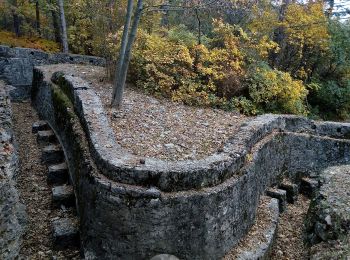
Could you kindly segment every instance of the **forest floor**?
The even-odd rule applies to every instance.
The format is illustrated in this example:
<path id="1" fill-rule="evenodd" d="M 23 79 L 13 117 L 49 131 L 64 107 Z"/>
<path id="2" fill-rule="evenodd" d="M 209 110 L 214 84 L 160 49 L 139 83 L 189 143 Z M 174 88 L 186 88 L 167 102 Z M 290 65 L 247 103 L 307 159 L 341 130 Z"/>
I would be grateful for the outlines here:
<path id="1" fill-rule="evenodd" d="M 125 91 L 122 109 L 117 111 L 110 108 L 112 92 L 112 85 L 105 80 L 105 70 L 101 67 L 77 65 L 60 64 L 50 66 L 51 72 L 59 70 L 68 73 L 82 77 L 92 86 L 103 103 L 107 112 L 118 143 L 130 152 L 136 155 L 144 157 L 152 157 L 170 160 L 199 159 L 203 158 L 215 152 L 231 137 L 237 132 L 241 124 L 250 119 L 235 112 L 230 112 L 217 109 L 193 107 L 180 104 L 165 98 L 156 98 L 145 93 L 144 91 L 128 85 Z"/>
<path id="2" fill-rule="evenodd" d="M 303 242 L 303 235 L 304 221 L 309 207 L 310 199 L 300 194 L 298 200 L 293 204 L 287 204 L 287 210 L 280 214 L 276 237 L 269 260 L 305 260 L 309 259 L 309 248 L 306 247 Z M 256 249 L 257 244 L 267 243 L 264 231 L 265 232 L 271 223 L 272 214 L 267 208 L 267 204 L 270 202 L 271 198 L 263 196 L 260 201 L 255 222 L 245 237 L 240 241 L 238 245 L 231 250 L 222 260 L 233 260 L 245 250 L 249 250 Z"/>
<path id="3" fill-rule="evenodd" d="M 80 259 L 79 250 L 74 250 L 54 251 L 53 247 L 51 221 L 56 218 L 67 217 L 75 214 L 72 209 L 64 209 L 66 208 L 57 209 L 53 208 L 51 199 L 52 195 L 51 190 L 51 186 L 47 184 L 47 167 L 41 163 L 41 151 L 36 140 L 36 135 L 32 133 L 32 124 L 40 119 L 39 118 L 29 102 L 23 102 L 21 103 L 12 103 L 14 131 L 18 146 L 18 150 L 20 161 L 20 170 L 17 181 L 17 188 L 20 193 L 20 200 L 26 207 L 28 220 L 19 259 Z"/>
<path id="4" fill-rule="evenodd" d="M 298 200 L 293 204 L 288 204 L 287 210 L 280 215 L 277 235 L 274 248 L 272 254 L 271 260 L 278 260 L 282 259 L 289 260 L 296 260 L 309 259 L 309 248 L 306 247 L 303 242 L 303 236 L 304 222 L 308 209 L 309 209 L 310 199 L 309 199 L 303 195 L 299 195 Z"/>

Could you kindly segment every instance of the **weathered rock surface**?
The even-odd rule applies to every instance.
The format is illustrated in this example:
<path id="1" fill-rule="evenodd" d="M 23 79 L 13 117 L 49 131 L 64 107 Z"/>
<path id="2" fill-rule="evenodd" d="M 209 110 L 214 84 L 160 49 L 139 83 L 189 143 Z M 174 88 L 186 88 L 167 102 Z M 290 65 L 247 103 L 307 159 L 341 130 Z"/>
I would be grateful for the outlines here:
<path id="1" fill-rule="evenodd" d="M 0 81 L 0 259 L 14 259 L 18 256 L 20 248 L 22 233 L 23 235 L 26 220 L 25 209 L 24 205 L 19 202 L 19 198 L 15 180 L 18 169 L 18 160 L 16 150 L 14 143 L 14 138 L 12 130 L 11 109 L 9 98 L 5 88 L 5 84 Z"/>
<path id="2" fill-rule="evenodd" d="M 277 199 L 279 203 L 279 209 L 280 213 L 284 212 L 286 210 L 287 202 L 287 194 L 286 190 L 271 188 L 266 191 L 266 195 L 271 197 Z"/>
<path id="3" fill-rule="evenodd" d="M 289 203 L 293 203 L 297 200 L 299 191 L 299 188 L 297 184 L 295 184 L 288 182 L 282 182 L 279 187 L 281 189 L 285 190 L 286 192 L 287 198 L 287 202 Z"/>
<path id="4" fill-rule="evenodd" d="M 313 245 L 321 242 L 322 246 L 316 245 L 312 251 L 315 258 L 320 259 L 324 259 L 331 256 L 332 259 L 342 259 L 341 256 L 350 256 L 350 244 L 348 243 L 350 240 L 350 194 L 349 190 L 350 184 L 350 165 L 344 165 L 342 166 L 336 166 L 328 168 L 320 173 L 320 179 L 321 185 L 320 189 L 312 200 L 306 221 L 307 242 Z"/>
<path id="5" fill-rule="evenodd" d="M 62 218 L 63 219 L 59 219 L 53 220 L 52 224 L 53 232 L 53 236 L 55 248 L 59 249 L 63 249 L 71 247 L 79 246 L 80 241 L 79 240 L 79 232 L 78 223 L 76 219 Z"/>
<path id="6" fill-rule="evenodd" d="M 59 206 L 62 204 L 63 205 L 69 207 L 74 205 L 75 203 L 75 198 L 74 194 L 73 187 L 69 185 L 60 185 L 62 186 L 57 186 L 52 188 L 52 198 L 54 205 Z"/>
<path id="7" fill-rule="evenodd" d="M 67 183 L 68 179 L 68 168 L 66 163 L 62 163 L 60 164 L 50 165 L 48 168 L 48 174 L 47 179 L 49 184 L 53 184 L 58 185 L 62 184 Z"/>
<path id="8" fill-rule="evenodd" d="M 51 164 L 55 164 L 60 163 L 64 161 L 64 153 L 61 146 L 59 145 L 47 145 L 49 146 L 45 146 L 42 150 L 42 161 L 47 164 L 49 165 Z"/>
<path id="9" fill-rule="evenodd" d="M 43 146 L 48 145 L 54 143 L 58 142 L 57 141 L 56 137 L 53 131 L 51 130 L 45 130 L 41 131 L 38 131 L 37 134 L 37 141 L 39 145 L 39 146 Z"/>

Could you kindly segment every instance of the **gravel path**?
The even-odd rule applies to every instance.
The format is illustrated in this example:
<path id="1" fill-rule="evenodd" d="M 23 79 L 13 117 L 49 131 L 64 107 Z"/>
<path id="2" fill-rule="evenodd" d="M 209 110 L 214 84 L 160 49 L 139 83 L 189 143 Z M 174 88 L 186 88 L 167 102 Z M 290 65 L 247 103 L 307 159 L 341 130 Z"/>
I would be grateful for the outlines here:
<path id="1" fill-rule="evenodd" d="M 136 155 L 144 157 L 153 157 L 170 160 L 199 159 L 207 156 L 217 151 L 229 138 L 234 136 L 241 124 L 250 119 L 234 112 L 229 112 L 217 109 L 192 107 L 173 102 L 165 98 L 156 98 L 145 93 L 145 91 L 129 86 L 125 89 L 123 106 L 121 110 L 117 111 L 110 108 L 112 92 L 112 85 L 106 82 L 104 78 L 104 68 L 100 67 L 77 65 L 60 64 L 56 65 L 45 66 L 47 80 L 53 71 L 63 71 L 72 75 L 81 77 L 88 81 L 102 101 L 109 116 L 110 123 L 115 133 L 117 141 L 124 148 Z"/>
<path id="2" fill-rule="evenodd" d="M 51 219 L 58 217 L 68 216 L 73 214 L 73 212 L 60 209 L 52 209 L 51 204 L 51 188 L 46 181 L 47 170 L 46 166 L 42 165 L 40 160 L 41 156 L 41 152 L 36 143 L 36 135 L 31 132 L 33 122 L 38 121 L 38 117 L 35 111 L 31 106 L 29 102 L 12 103 L 14 128 L 16 140 L 18 143 L 18 148 L 20 160 L 20 171 L 17 182 L 17 187 L 20 193 L 21 202 L 26 205 L 26 210 L 28 217 L 27 229 L 23 239 L 23 243 L 20 254 L 20 259 L 79 259 L 79 252 L 75 250 L 67 250 L 59 252 L 54 252 L 53 248 L 51 232 Z"/>

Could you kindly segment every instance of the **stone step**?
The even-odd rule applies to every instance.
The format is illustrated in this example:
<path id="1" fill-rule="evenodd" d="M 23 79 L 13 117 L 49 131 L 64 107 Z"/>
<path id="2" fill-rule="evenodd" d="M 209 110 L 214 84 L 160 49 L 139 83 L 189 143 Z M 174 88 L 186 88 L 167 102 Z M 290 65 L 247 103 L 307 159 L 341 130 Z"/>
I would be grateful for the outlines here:
<path id="1" fill-rule="evenodd" d="M 49 184 L 61 185 L 67 183 L 69 174 L 68 173 L 68 168 L 66 163 L 59 163 L 61 164 L 50 165 L 48 168 L 48 173 L 47 180 Z"/>
<path id="2" fill-rule="evenodd" d="M 286 191 L 287 201 L 289 203 L 294 203 L 297 201 L 299 192 L 299 188 L 297 184 L 294 184 L 290 182 L 285 181 L 287 182 L 282 182 L 279 187 L 281 189 Z"/>
<path id="3" fill-rule="evenodd" d="M 52 222 L 53 236 L 53 240 L 55 249 L 61 250 L 63 249 L 75 247 L 79 247 L 80 242 L 79 233 L 79 228 L 77 219 L 73 218 L 62 218 L 60 219 L 54 219 Z"/>
<path id="4" fill-rule="evenodd" d="M 48 145 L 42 149 L 42 161 L 47 164 L 49 165 L 51 164 L 55 164 L 62 163 L 64 160 L 64 153 L 61 146 L 59 145 Z"/>
<path id="5" fill-rule="evenodd" d="M 320 186 L 318 180 L 312 179 L 313 178 L 304 177 L 301 179 L 300 186 L 300 192 L 305 195 L 309 197 L 311 197 L 319 187 Z"/>
<path id="6" fill-rule="evenodd" d="M 42 131 L 38 131 L 37 134 L 37 141 L 40 146 L 50 145 L 48 144 L 52 143 L 56 143 L 57 141 L 57 139 L 54 132 L 51 130 L 44 130 Z"/>
<path id="7" fill-rule="evenodd" d="M 54 206 L 58 207 L 61 205 L 63 205 L 67 207 L 70 207 L 75 205 L 75 197 L 73 189 L 74 188 L 70 185 L 60 185 L 62 186 L 57 186 L 53 188 L 52 189 L 52 199 Z"/>
<path id="8" fill-rule="evenodd" d="M 45 121 L 38 121 L 34 123 L 33 122 L 32 129 L 32 133 L 38 133 L 36 132 L 40 131 L 50 130 L 50 128 L 49 124 Z"/>
<path id="9" fill-rule="evenodd" d="M 266 191 L 266 195 L 273 198 L 278 199 L 279 203 L 279 209 L 280 213 L 284 212 L 286 210 L 287 202 L 287 192 L 284 190 L 273 188 L 271 188 Z"/>

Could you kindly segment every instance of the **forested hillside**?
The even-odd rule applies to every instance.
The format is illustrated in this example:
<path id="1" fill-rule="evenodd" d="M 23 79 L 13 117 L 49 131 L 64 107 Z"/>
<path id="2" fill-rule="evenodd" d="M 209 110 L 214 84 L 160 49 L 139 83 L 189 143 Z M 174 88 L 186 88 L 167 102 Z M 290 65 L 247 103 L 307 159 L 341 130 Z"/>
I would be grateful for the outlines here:
<path id="1" fill-rule="evenodd" d="M 191 105 L 213 107 L 231 110 L 237 110 L 248 115 L 252 115 L 271 112 L 276 113 L 290 113 L 325 119 L 344 120 L 350 118 L 350 22 L 334 10 L 336 1 L 307 0 L 302 1 L 290 0 L 277 1 L 261 0 L 189 0 L 185 1 L 177 0 L 100 0 L 43 1 L 39 0 L 6 0 L 0 2 L 0 44 L 37 48 L 53 52 L 63 48 L 67 34 L 69 52 L 75 53 L 102 56 L 108 59 L 108 77 L 113 80 L 120 52 L 127 58 L 128 48 L 131 54 L 130 64 L 125 64 L 128 74 L 128 81 L 149 93 L 159 96 L 164 96 L 176 101 Z M 130 27 L 129 40 L 133 35 L 133 28 L 137 32 L 135 42 L 124 41 L 128 46 L 121 44 L 126 25 Z M 121 46 L 126 47 L 126 52 L 121 51 Z M 141 21 L 137 25 L 138 15 Z M 64 4 L 60 10 L 60 3 Z"/>

